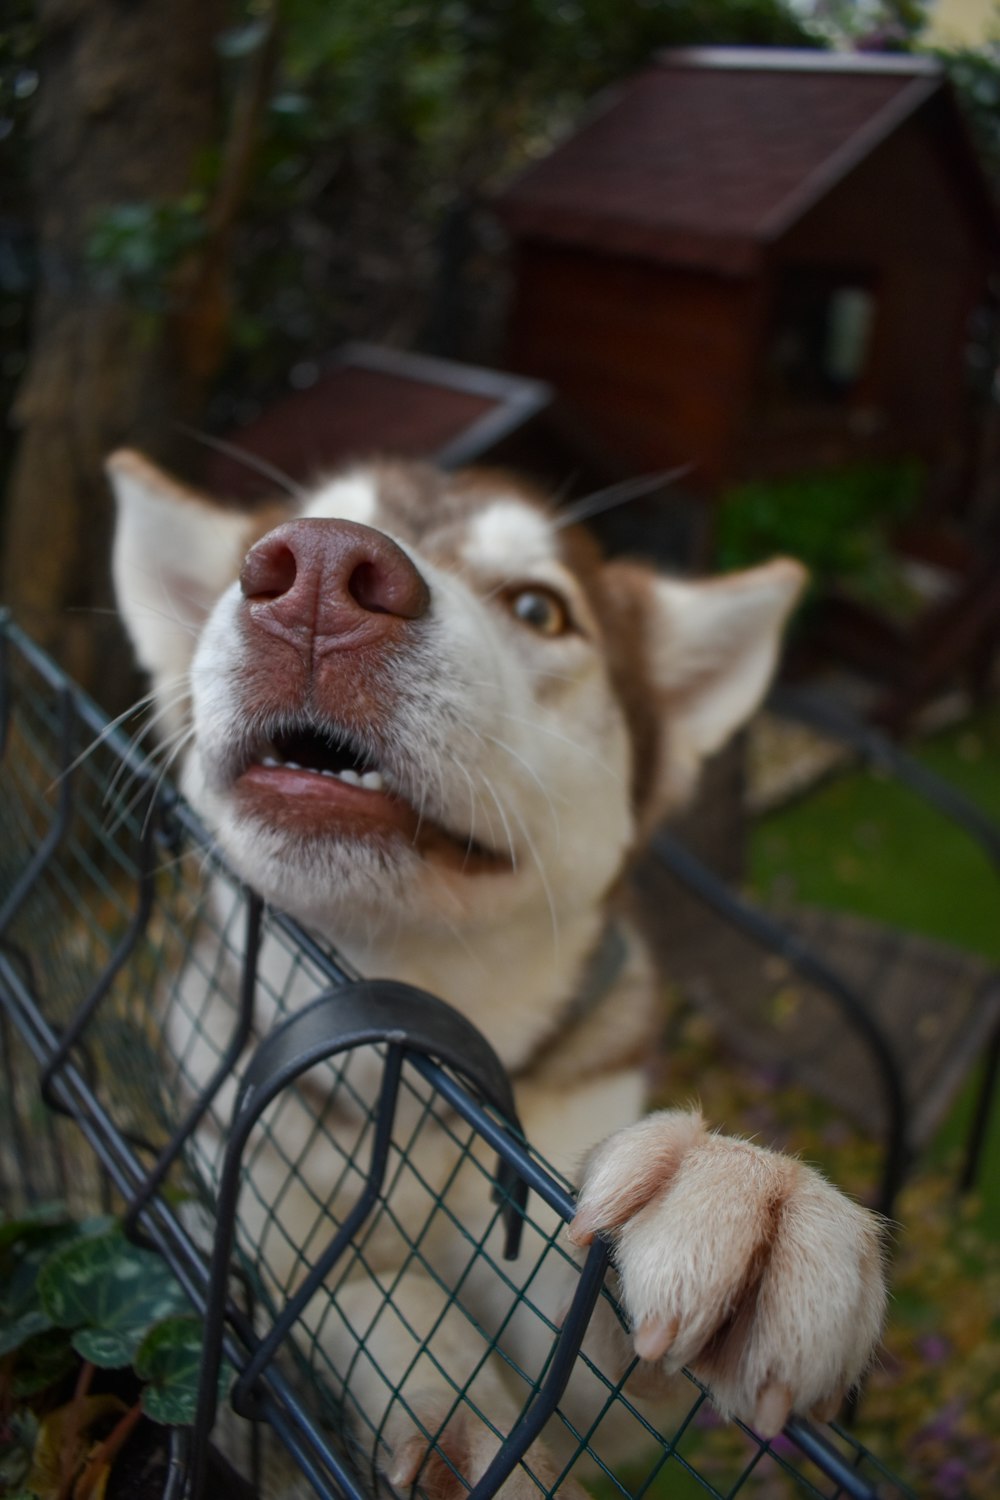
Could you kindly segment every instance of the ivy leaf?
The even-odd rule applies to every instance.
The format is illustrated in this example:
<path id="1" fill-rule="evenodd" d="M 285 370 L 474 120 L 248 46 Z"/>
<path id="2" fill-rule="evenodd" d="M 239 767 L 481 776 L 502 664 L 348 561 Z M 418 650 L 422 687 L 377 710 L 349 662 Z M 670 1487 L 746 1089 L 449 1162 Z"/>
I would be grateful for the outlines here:
<path id="1" fill-rule="evenodd" d="M 72 1341 L 82 1356 L 103 1367 L 114 1368 L 130 1363 L 147 1330 L 159 1320 L 187 1309 L 187 1301 L 179 1284 L 158 1254 L 131 1244 L 118 1228 L 105 1233 L 77 1240 L 52 1255 L 39 1274 L 38 1283 L 42 1307 L 56 1325 L 77 1330 Z"/>
<path id="2" fill-rule="evenodd" d="M 193 1316 L 166 1318 L 149 1331 L 136 1352 L 134 1363 L 137 1374 L 147 1383 L 141 1397 L 143 1408 L 151 1419 L 167 1425 L 188 1425 L 195 1420 L 202 1355 L 202 1323 Z M 225 1363 L 220 1370 L 218 1393 L 220 1400 L 226 1395 L 233 1372 Z"/>

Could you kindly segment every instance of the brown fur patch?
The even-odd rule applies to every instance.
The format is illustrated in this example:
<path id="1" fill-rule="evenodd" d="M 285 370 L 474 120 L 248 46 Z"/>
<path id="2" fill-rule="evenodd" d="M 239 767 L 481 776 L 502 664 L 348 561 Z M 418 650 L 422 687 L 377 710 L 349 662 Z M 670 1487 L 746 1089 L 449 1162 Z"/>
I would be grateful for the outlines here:
<path id="1" fill-rule="evenodd" d="M 775 1159 L 775 1179 L 768 1197 L 759 1203 L 758 1210 L 762 1221 L 758 1240 L 748 1260 L 742 1281 L 732 1298 L 728 1309 L 692 1364 L 692 1369 L 709 1384 L 716 1380 L 733 1379 L 757 1315 L 757 1303 L 761 1284 L 768 1267 L 780 1230 L 785 1207 L 793 1191 L 799 1165 L 792 1159 Z"/>

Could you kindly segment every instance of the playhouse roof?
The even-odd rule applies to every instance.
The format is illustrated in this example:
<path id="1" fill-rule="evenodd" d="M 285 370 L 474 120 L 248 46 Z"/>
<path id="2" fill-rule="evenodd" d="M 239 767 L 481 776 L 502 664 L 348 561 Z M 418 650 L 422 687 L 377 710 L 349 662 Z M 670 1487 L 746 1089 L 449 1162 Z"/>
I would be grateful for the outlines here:
<path id="1" fill-rule="evenodd" d="M 515 236 L 582 244 L 594 249 L 737 273 L 751 270 L 761 245 L 777 239 L 911 115 L 934 99 L 956 149 L 977 216 L 997 234 L 988 195 L 938 63 L 921 57 L 744 48 L 696 48 L 666 50 L 646 69 L 604 95 L 580 131 L 523 174 L 503 196 L 499 211 Z"/>

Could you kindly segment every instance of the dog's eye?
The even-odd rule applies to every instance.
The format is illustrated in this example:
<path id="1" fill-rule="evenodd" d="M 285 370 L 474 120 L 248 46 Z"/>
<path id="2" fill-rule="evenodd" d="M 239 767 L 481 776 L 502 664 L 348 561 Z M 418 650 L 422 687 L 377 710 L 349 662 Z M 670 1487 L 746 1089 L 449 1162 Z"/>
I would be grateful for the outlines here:
<path id="1" fill-rule="evenodd" d="M 517 589 L 508 595 L 509 607 L 517 619 L 541 635 L 553 637 L 565 634 L 570 627 L 570 618 L 567 608 L 559 596 L 545 587 L 534 585 Z"/>

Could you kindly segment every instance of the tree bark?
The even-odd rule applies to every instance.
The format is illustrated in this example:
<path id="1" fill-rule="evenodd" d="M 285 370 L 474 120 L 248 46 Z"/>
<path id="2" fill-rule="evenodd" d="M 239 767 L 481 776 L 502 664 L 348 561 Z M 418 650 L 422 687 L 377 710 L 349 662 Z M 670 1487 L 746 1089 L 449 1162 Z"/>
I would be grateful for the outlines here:
<path id="1" fill-rule="evenodd" d="M 38 0 L 43 37 L 39 99 L 33 131 L 40 275 L 30 358 L 14 410 L 21 436 L 6 503 L 3 595 L 20 622 L 110 708 L 120 707 L 128 660 L 119 630 L 102 611 L 111 606 L 109 579 L 111 504 L 101 465 L 108 452 L 126 442 L 176 466 L 177 422 L 199 418 L 209 371 L 191 353 L 191 309 L 177 306 L 153 330 L 87 265 L 86 246 L 96 213 L 114 205 L 167 199 L 189 191 L 198 154 L 219 140 L 219 83 L 215 40 L 224 23 L 222 0 Z"/>

